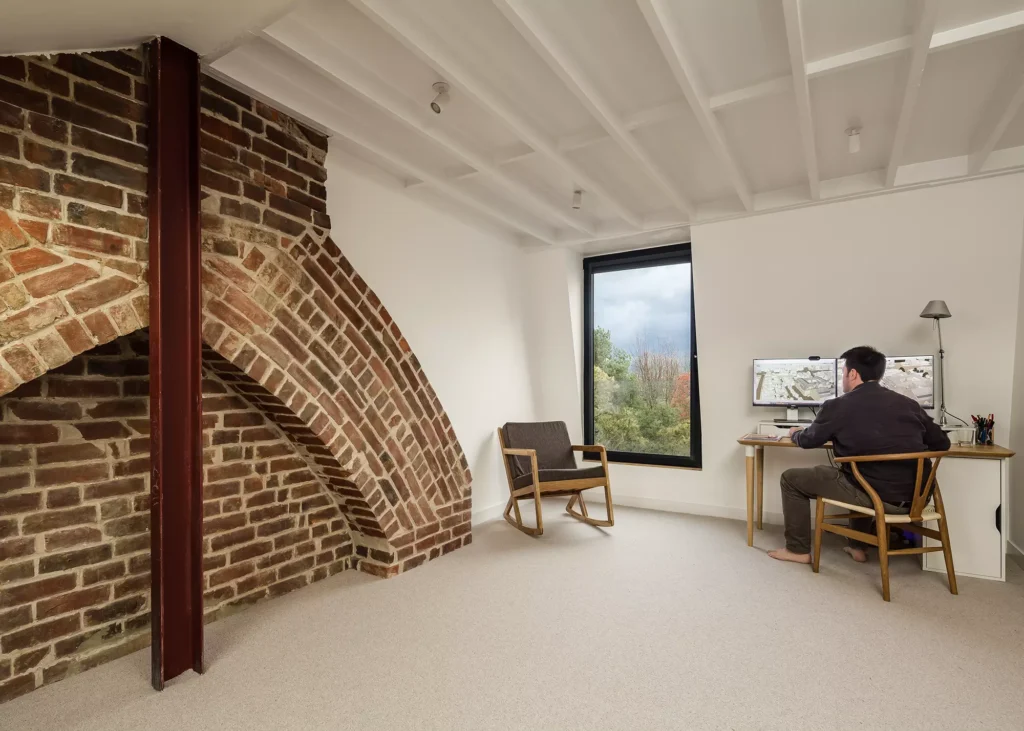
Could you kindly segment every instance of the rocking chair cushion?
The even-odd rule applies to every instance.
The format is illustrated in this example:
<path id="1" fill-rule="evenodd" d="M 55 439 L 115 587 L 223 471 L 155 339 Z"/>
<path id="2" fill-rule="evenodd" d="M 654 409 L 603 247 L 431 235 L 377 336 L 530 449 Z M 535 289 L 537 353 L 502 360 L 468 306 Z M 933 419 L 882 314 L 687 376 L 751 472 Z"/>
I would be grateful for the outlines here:
<path id="1" fill-rule="evenodd" d="M 605 477 L 603 466 L 598 466 L 568 469 L 539 469 L 538 474 L 539 478 L 542 483 L 558 481 L 599 478 Z M 533 482 L 532 471 L 532 473 L 513 478 L 513 486 L 518 489 L 530 486 Z"/>
<path id="2" fill-rule="evenodd" d="M 556 422 L 520 423 L 506 423 L 503 428 L 504 439 L 507 448 L 536 449 L 538 470 L 573 470 L 577 467 L 565 421 Z M 532 480 L 532 469 L 529 457 L 513 457 L 509 459 L 514 479 L 526 475 Z"/>

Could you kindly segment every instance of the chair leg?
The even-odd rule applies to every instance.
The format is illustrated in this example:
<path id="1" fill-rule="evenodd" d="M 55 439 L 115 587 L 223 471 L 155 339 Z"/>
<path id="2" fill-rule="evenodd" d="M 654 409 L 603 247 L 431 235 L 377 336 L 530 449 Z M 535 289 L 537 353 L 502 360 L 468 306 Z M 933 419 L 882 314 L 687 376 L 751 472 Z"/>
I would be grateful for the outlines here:
<path id="1" fill-rule="evenodd" d="M 946 521 L 944 515 L 938 521 L 947 574 L 950 592 L 954 595 L 958 594 L 956 579 L 951 549 Z"/>
<path id="2" fill-rule="evenodd" d="M 879 560 L 881 571 L 882 590 L 883 600 L 889 603 L 890 597 L 889 576 L 888 535 L 889 527 L 881 513 L 876 516 L 876 526 L 878 541 Z"/>
<path id="3" fill-rule="evenodd" d="M 824 503 L 822 497 L 817 497 L 816 502 L 816 512 L 812 567 L 814 574 L 819 572 L 823 528 L 824 516 Z"/>
<path id="4" fill-rule="evenodd" d="M 523 524 L 518 502 L 515 497 L 510 497 L 504 513 L 504 517 L 507 522 L 522 532 L 528 535 L 535 536 L 541 535 L 543 531 L 542 523 L 538 523 L 538 528 L 532 528 Z M 511 515 L 514 506 L 516 516 L 514 520 Z M 540 514 L 540 509 L 538 506 L 538 517 Z"/>
<path id="5" fill-rule="evenodd" d="M 609 491 L 606 486 L 606 501 L 608 512 L 608 520 L 602 520 L 589 517 L 583 498 L 582 493 L 575 493 L 570 499 L 566 507 L 566 512 L 573 517 L 592 526 L 601 527 L 611 527 L 614 523 Z M 574 510 L 573 507 L 576 502 L 580 502 L 581 511 Z"/>

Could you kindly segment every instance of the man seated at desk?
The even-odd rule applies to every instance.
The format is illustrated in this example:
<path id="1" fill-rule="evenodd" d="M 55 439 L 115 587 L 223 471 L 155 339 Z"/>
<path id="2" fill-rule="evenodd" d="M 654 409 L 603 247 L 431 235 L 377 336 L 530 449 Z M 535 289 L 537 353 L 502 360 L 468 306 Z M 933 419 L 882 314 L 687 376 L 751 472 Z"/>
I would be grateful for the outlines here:
<path id="1" fill-rule="evenodd" d="M 881 386 L 879 381 L 885 370 L 885 355 L 870 347 L 861 345 L 844 352 L 843 396 L 824 403 L 813 423 L 806 428 L 794 427 L 789 434 L 796 445 L 805 449 L 819 448 L 831 440 L 837 457 L 948 450 L 950 439 L 916 401 Z M 826 466 L 787 469 L 781 478 L 786 547 L 768 553 L 775 559 L 807 564 L 811 562 L 810 550 L 812 534 L 810 501 L 819 496 L 872 508 L 868 494 L 859 487 L 848 463 L 841 468 Z M 864 463 L 860 467 L 861 473 L 882 499 L 887 513 L 908 513 L 913 496 L 916 470 L 914 461 Z M 845 551 L 857 562 L 866 562 L 865 544 L 851 540 Z M 870 532 L 871 517 L 851 519 L 852 529 Z"/>

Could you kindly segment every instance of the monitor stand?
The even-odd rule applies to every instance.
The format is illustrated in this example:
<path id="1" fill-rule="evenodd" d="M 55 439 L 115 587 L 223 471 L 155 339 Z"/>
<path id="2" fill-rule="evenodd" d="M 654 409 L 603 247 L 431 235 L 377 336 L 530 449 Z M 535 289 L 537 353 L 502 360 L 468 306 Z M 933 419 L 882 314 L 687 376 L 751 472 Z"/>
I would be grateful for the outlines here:
<path id="1" fill-rule="evenodd" d="M 787 408 L 785 418 L 775 418 L 774 423 L 810 423 L 810 420 L 805 419 L 801 420 L 799 417 L 799 407 L 792 408 Z"/>

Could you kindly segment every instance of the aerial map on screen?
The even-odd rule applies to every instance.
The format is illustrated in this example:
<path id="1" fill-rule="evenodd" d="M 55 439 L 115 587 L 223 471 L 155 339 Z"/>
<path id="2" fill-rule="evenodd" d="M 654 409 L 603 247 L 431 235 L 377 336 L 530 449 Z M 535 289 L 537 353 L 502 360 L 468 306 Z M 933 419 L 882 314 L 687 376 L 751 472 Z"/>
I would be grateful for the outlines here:
<path id="1" fill-rule="evenodd" d="M 836 396 L 836 363 L 834 359 L 811 360 L 807 359 L 754 360 L 754 403 L 763 405 L 800 403 L 809 405 L 821 403 Z"/>
<path id="2" fill-rule="evenodd" d="M 934 355 L 921 356 L 887 357 L 885 372 L 880 382 L 883 386 L 915 400 L 924 408 L 934 408 Z M 837 362 L 837 374 L 841 382 L 844 361 L 840 358 Z"/>

